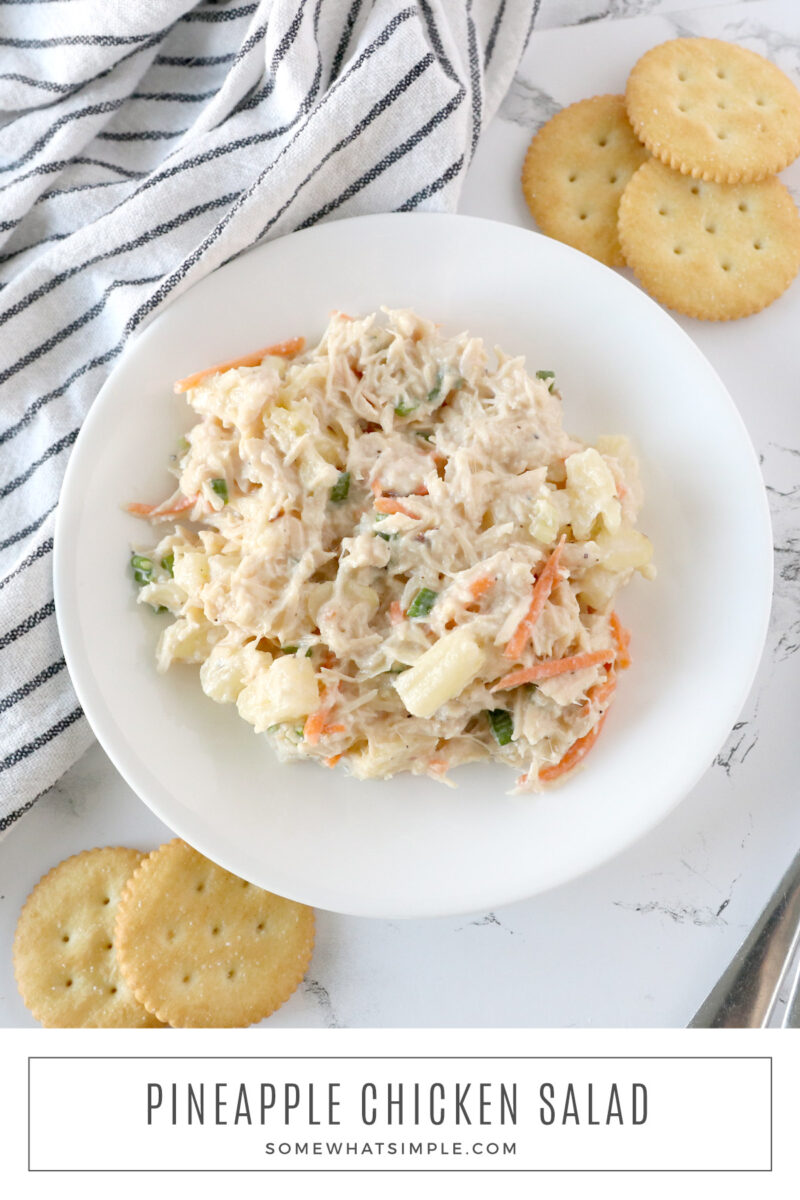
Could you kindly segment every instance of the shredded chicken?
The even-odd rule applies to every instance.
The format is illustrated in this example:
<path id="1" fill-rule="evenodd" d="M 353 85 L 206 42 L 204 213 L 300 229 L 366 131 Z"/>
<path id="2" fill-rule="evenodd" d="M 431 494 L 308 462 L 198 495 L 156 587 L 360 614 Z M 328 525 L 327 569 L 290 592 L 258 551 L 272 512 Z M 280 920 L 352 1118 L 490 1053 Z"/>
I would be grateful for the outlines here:
<path id="1" fill-rule="evenodd" d="M 177 457 L 178 490 L 169 502 L 131 508 L 175 527 L 154 549 L 134 556 L 150 566 L 139 578 L 141 602 L 168 609 L 175 619 L 162 632 L 156 656 L 160 671 L 177 662 L 200 664 L 201 685 L 213 700 L 236 703 L 241 716 L 269 738 L 281 760 L 309 758 L 342 766 L 358 778 L 387 778 L 402 770 L 447 781 L 448 769 L 480 758 L 501 761 L 522 772 L 515 791 L 533 791 L 570 770 L 592 744 L 612 698 L 621 651 L 614 597 L 636 570 L 652 578 L 650 542 L 634 528 L 642 497 L 636 462 L 625 437 L 607 437 L 588 447 L 562 430 L 560 396 L 551 370 L 526 374 L 524 359 L 488 349 L 468 333 L 449 339 L 427 320 L 405 310 L 355 319 L 336 313 L 314 350 L 202 375 L 186 397 L 198 417 Z"/>

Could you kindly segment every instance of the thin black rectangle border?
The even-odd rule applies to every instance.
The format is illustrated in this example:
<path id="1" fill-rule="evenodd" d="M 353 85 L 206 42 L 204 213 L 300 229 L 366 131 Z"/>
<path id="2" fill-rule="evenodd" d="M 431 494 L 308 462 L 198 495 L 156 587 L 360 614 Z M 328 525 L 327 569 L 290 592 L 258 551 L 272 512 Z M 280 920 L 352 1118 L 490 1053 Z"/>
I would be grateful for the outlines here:
<path id="1" fill-rule="evenodd" d="M 773 1172 L 773 1056 L 762 1055 L 440 1055 L 297 1055 L 28 1055 L 28 1071 L 27 1174 L 99 1173 L 104 1174 L 185 1174 L 194 1173 L 303 1174 L 351 1173 L 355 1174 L 422 1173 L 436 1175 L 459 1173 L 470 1174 L 682 1174 L 765 1174 Z M 277 1167 L 251 1168 L 32 1168 L 30 1164 L 31 1146 L 31 1062 L 36 1061 L 115 1061 L 148 1060 L 158 1062 L 181 1061 L 236 1061 L 253 1062 L 304 1061 L 323 1062 L 346 1061 L 487 1061 L 491 1062 L 646 1061 L 728 1062 L 732 1061 L 769 1062 L 769 1104 L 770 1124 L 768 1168 L 504 1168 L 365 1168 L 353 1167 L 281 1168 Z"/>

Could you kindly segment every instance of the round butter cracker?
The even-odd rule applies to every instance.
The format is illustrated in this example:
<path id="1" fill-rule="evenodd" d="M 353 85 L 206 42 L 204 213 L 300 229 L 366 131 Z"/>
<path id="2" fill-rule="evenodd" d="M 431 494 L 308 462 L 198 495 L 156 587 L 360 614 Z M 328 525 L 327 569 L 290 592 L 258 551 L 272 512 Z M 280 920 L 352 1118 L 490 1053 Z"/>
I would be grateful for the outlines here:
<path id="1" fill-rule="evenodd" d="M 714 39 L 684 37 L 662 43 L 644 54 L 632 68 L 626 87 L 626 106 L 631 125 L 648 150 L 669 167 L 696 178 L 726 183 L 756 181 L 783 170 L 800 152 L 800 92 L 781 70 L 759 54 L 736 44 Z"/>
<path id="2" fill-rule="evenodd" d="M 523 166 L 522 187 L 530 211 L 542 232 L 574 247 L 610 266 L 624 264 L 617 234 L 617 208 L 624 186 L 648 155 L 634 134 L 626 117 L 624 96 L 602 95 L 578 102 L 560 111 L 539 130 L 530 143 Z"/>
<path id="3" fill-rule="evenodd" d="M 177 838 L 147 856 L 130 879 L 119 904 L 116 929 L 117 952 L 122 972 L 138 1000 L 161 1020 L 175 1027 L 243 1027 L 263 1019 L 284 1003 L 300 984 L 310 960 L 314 942 L 314 916 L 312 908 L 269 893 L 219 867 Z"/>
<path id="4" fill-rule="evenodd" d="M 14 940 L 14 970 L 20 993 L 35 1018 L 47 1027 L 98 1027 L 119 1028 L 159 1026 L 160 1022 L 137 1001 L 120 972 L 114 950 L 114 925 L 119 894 L 143 857 L 140 852 L 120 846 L 87 850 L 61 862 L 42 878 L 30 894 L 19 917 Z"/>
<path id="5" fill-rule="evenodd" d="M 766 307 L 784 292 L 800 268 L 800 216 L 786 188 L 775 177 L 749 184 L 728 185 L 702 181 L 675 172 L 653 158 L 641 167 L 624 191 L 619 210 L 619 234 L 626 260 L 645 289 L 662 304 L 687 315 L 706 320 L 727 320 L 750 315 Z"/>

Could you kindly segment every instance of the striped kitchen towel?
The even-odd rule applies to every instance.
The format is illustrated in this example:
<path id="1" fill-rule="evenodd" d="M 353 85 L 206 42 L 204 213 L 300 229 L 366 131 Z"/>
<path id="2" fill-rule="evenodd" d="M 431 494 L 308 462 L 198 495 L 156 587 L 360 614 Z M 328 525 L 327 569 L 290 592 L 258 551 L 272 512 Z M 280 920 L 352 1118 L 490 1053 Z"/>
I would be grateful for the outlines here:
<path id="1" fill-rule="evenodd" d="M 67 459 L 87 410 L 128 339 L 166 303 L 222 263 L 256 243 L 326 219 L 377 211 L 454 210 L 480 131 L 502 100 L 531 31 L 537 0 L 206 0 L 7 0 L 0 8 L 0 811 L 0 833 L 8 829 L 88 746 L 91 736 L 68 677 L 55 623 L 51 573 L 55 509 Z"/>

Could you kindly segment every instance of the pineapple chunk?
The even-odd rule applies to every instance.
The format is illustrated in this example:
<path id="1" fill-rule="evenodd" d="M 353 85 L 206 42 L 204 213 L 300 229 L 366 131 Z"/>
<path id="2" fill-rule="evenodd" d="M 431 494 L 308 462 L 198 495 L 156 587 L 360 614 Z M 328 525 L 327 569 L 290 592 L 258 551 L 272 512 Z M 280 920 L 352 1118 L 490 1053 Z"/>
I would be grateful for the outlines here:
<path id="1" fill-rule="evenodd" d="M 457 629 L 446 634 L 427 650 L 412 668 L 402 674 L 394 681 L 394 685 L 408 712 L 417 717 L 426 718 L 432 716 L 443 704 L 459 695 L 478 673 L 485 660 L 485 653 L 466 629 Z"/>
<path id="2" fill-rule="evenodd" d="M 623 525 L 614 535 L 602 530 L 595 539 L 603 567 L 610 571 L 620 572 L 638 568 L 647 578 L 653 551 L 652 545 L 647 537 L 628 525 Z"/>
<path id="3" fill-rule="evenodd" d="M 203 692 L 218 703 L 228 703 L 236 701 L 239 695 L 248 682 L 260 671 L 265 671 L 272 662 L 271 654 L 256 649 L 255 642 L 244 646 L 233 646 L 222 643 L 214 647 L 200 669 L 200 679 Z"/>
<path id="4" fill-rule="evenodd" d="M 569 499 L 566 493 L 545 485 L 540 490 L 534 503 L 532 517 L 530 523 L 530 531 L 533 537 L 547 546 L 554 543 L 562 526 L 570 522 Z"/>
<path id="5" fill-rule="evenodd" d="M 318 684 L 310 659 L 284 656 L 273 661 L 266 671 L 260 671 L 242 690 L 237 699 L 237 707 L 240 715 L 255 727 L 256 732 L 263 732 L 272 725 L 305 717 L 319 706 Z"/>
<path id="6" fill-rule="evenodd" d="M 612 533 L 619 528 L 621 520 L 621 509 L 616 493 L 616 482 L 608 465 L 594 448 L 589 447 L 585 450 L 568 456 L 565 462 L 567 486 L 571 501 L 571 523 L 575 537 L 582 540 L 589 538 L 596 518 L 601 517 L 605 526 Z"/>
<path id="7" fill-rule="evenodd" d="M 159 672 L 165 672 L 173 661 L 196 663 L 203 662 L 208 656 L 215 643 L 224 636 L 225 630 L 208 622 L 200 614 L 193 613 L 180 617 L 163 631 L 159 640 L 157 650 L 157 668 Z"/>
<path id="8" fill-rule="evenodd" d="M 197 597 L 201 589 L 210 580 L 210 573 L 207 555 L 203 551 L 191 549 L 187 550 L 176 547 L 175 551 L 173 569 L 174 579 L 178 586 L 189 596 Z"/>
<path id="9" fill-rule="evenodd" d="M 619 575 L 605 569 L 601 566 L 596 566 L 586 571 L 581 580 L 577 594 L 579 602 L 595 611 L 603 611 L 611 605 L 620 583 Z"/>

